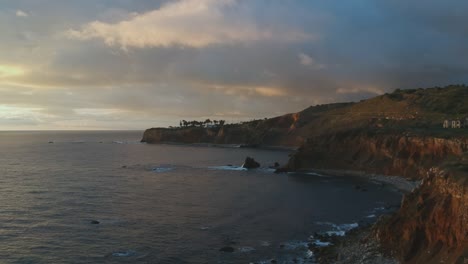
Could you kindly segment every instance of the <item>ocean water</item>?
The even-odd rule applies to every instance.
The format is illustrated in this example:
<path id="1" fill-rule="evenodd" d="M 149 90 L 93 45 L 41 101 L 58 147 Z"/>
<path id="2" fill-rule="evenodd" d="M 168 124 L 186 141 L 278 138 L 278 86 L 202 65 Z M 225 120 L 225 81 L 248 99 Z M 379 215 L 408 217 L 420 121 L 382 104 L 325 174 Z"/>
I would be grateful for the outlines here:
<path id="1" fill-rule="evenodd" d="M 313 263 L 313 256 L 307 249 L 307 241 L 314 232 L 341 234 L 367 220 L 378 216 L 382 208 L 399 203 L 401 196 L 396 192 L 359 179 L 319 175 L 275 174 L 267 167 L 276 161 L 284 165 L 288 158 L 289 152 L 248 149 L 199 147 L 176 145 L 151 145 L 139 143 L 143 131 L 124 132 L 0 132 L 0 263 L 261 263 L 270 263 L 271 258 L 281 263 Z M 260 170 L 246 171 L 239 168 L 246 156 L 252 156 L 264 166 Z M 235 249 L 234 253 L 225 253 L 218 250 L 226 245 Z M 365 192 L 355 189 L 355 185 L 367 188 Z"/>

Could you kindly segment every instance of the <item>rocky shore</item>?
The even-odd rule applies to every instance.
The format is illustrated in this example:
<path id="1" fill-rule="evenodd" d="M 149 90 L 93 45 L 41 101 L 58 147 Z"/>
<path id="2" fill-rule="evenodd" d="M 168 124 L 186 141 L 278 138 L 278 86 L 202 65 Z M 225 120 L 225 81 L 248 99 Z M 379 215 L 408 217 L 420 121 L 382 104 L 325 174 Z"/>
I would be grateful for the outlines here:
<path id="1" fill-rule="evenodd" d="M 358 177 L 363 178 L 370 181 L 381 184 L 383 186 L 387 185 L 393 187 L 399 191 L 403 193 L 408 193 L 412 191 L 421 184 L 421 180 L 412 180 L 399 176 L 392 176 L 380 174 L 370 174 L 363 171 L 344 170 L 322 169 L 308 169 L 306 170 L 302 169 L 295 172 L 310 173 L 347 177 Z"/>
<path id="2" fill-rule="evenodd" d="M 313 250 L 315 255 L 316 261 L 321 264 L 327 264 L 331 263 L 340 264 L 396 264 L 400 263 L 397 259 L 389 254 L 385 254 L 378 240 L 373 235 L 373 231 L 371 226 L 359 228 L 350 231 L 345 237 L 339 237 L 334 239 L 334 245 L 320 248 Z"/>

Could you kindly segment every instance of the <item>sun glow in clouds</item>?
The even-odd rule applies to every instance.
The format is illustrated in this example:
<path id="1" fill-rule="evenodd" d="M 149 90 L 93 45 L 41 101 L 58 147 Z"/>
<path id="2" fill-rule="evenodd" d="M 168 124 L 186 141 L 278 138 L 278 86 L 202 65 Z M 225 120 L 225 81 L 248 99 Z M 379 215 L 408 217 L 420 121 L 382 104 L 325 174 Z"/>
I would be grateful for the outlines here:
<path id="1" fill-rule="evenodd" d="M 18 76 L 20 76 L 25 74 L 25 70 L 23 68 L 16 66 L 4 65 L 0 65 L 0 78 Z"/>

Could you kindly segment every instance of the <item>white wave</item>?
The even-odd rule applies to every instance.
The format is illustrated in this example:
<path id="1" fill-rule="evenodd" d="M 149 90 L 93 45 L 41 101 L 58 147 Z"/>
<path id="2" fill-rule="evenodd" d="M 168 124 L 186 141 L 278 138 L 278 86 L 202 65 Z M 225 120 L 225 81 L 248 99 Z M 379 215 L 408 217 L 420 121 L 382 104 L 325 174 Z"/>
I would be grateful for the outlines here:
<path id="1" fill-rule="evenodd" d="M 320 240 L 316 240 L 312 243 L 318 247 L 326 247 L 332 245 L 332 243 L 330 242 L 324 242 Z"/>
<path id="2" fill-rule="evenodd" d="M 214 167 L 209 167 L 209 169 L 215 170 L 219 170 L 236 171 L 247 171 L 247 169 L 242 167 L 236 166 L 212 166 Z"/>
<path id="3" fill-rule="evenodd" d="M 303 241 L 290 241 L 283 244 L 284 245 L 284 249 L 288 250 L 292 250 L 308 248 L 308 243 Z"/>
<path id="4" fill-rule="evenodd" d="M 244 253 L 248 253 L 256 250 L 255 248 L 251 247 L 241 247 L 240 249 L 239 247 L 239 252 Z"/>
<path id="5" fill-rule="evenodd" d="M 112 253 L 112 256 L 117 257 L 129 257 L 134 255 L 137 253 L 134 251 L 130 250 L 128 251 L 120 251 Z"/>
<path id="6" fill-rule="evenodd" d="M 352 223 L 350 224 L 346 224 L 336 225 L 336 228 L 340 229 L 338 230 L 350 231 L 350 230 L 358 227 L 359 226 L 358 223 Z"/>
<path id="7" fill-rule="evenodd" d="M 113 144 L 128 144 L 126 145 L 135 144 L 143 144 L 142 142 L 138 141 L 112 141 Z"/>
<path id="8" fill-rule="evenodd" d="M 267 247 L 271 246 L 271 243 L 267 241 L 261 241 L 260 244 L 262 247 Z"/>
<path id="9" fill-rule="evenodd" d="M 344 231 L 326 231 L 325 234 L 327 234 L 329 236 L 345 236 L 346 232 Z"/>
<path id="10" fill-rule="evenodd" d="M 370 214 L 372 215 L 369 215 L 365 218 L 374 218 L 377 216 L 374 214 Z"/>
<path id="11" fill-rule="evenodd" d="M 174 170 L 174 168 L 168 167 L 156 167 L 152 169 L 153 172 L 160 173 L 168 172 Z"/>
<path id="12" fill-rule="evenodd" d="M 346 233 L 347 232 L 359 226 L 358 223 L 344 224 L 339 225 L 328 222 L 316 222 L 316 224 L 323 225 L 328 225 L 332 227 L 333 229 L 334 230 L 326 231 L 325 234 L 327 234 L 329 236 L 344 236 Z"/>
<path id="13" fill-rule="evenodd" d="M 327 176 L 317 173 L 311 172 L 306 173 L 304 174 L 315 176 L 326 178 L 329 178 L 329 176 Z"/>

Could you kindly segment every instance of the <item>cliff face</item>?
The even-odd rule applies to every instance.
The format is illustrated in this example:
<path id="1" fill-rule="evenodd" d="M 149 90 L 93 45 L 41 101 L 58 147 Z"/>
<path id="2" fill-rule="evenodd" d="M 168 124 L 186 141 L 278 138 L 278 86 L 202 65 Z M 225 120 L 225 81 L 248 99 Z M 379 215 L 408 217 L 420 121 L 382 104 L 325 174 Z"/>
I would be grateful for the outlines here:
<path id="1" fill-rule="evenodd" d="M 421 186 L 413 192 L 404 197 L 400 210 L 390 218 L 380 221 L 376 228 L 376 235 L 386 249 L 392 252 L 404 263 L 465 263 L 468 258 L 468 200 L 466 174 L 464 178 L 456 180 L 451 173 L 438 169 L 430 169 Z"/>
<path id="2" fill-rule="evenodd" d="M 384 247 L 404 263 L 465 263 L 468 259 L 468 195 L 467 191 L 468 183 L 468 136 L 441 138 L 430 136 L 423 136 L 379 133 L 357 132 L 348 131 L 334 134 L 314 137 L 309 139 L 292 157 L 289 163 L 289 169 L 295 170 L 315 168 L 357 170 L 378 174 L 397 175 L 415 179 L 423 179 L 421 186 L 404 197 L 399 211 L 388 218 L 380 220 L 375 227 L 375 234 Z M 434 166 L 444 168 L 438 170 Z M 450 165 L 454 160 L 456 165 Z"/>
<path id="3" fill-rule="evenodd" d="M 440 163 L 451 156 L 459 156 L 468 149 L 468 137 L 461 137 L 448 139 L 425 136 L 417 136 L 378 134 L 373 134 L 358 132 L 344 132 L 335 134 L 310 138 L 297 152 L 291 159 L 288 166 L 292 170 L 312 168 L 357 170 L 372 173 L 402 176 L 415 179 L 425 176 L 428 169 Z"/>

